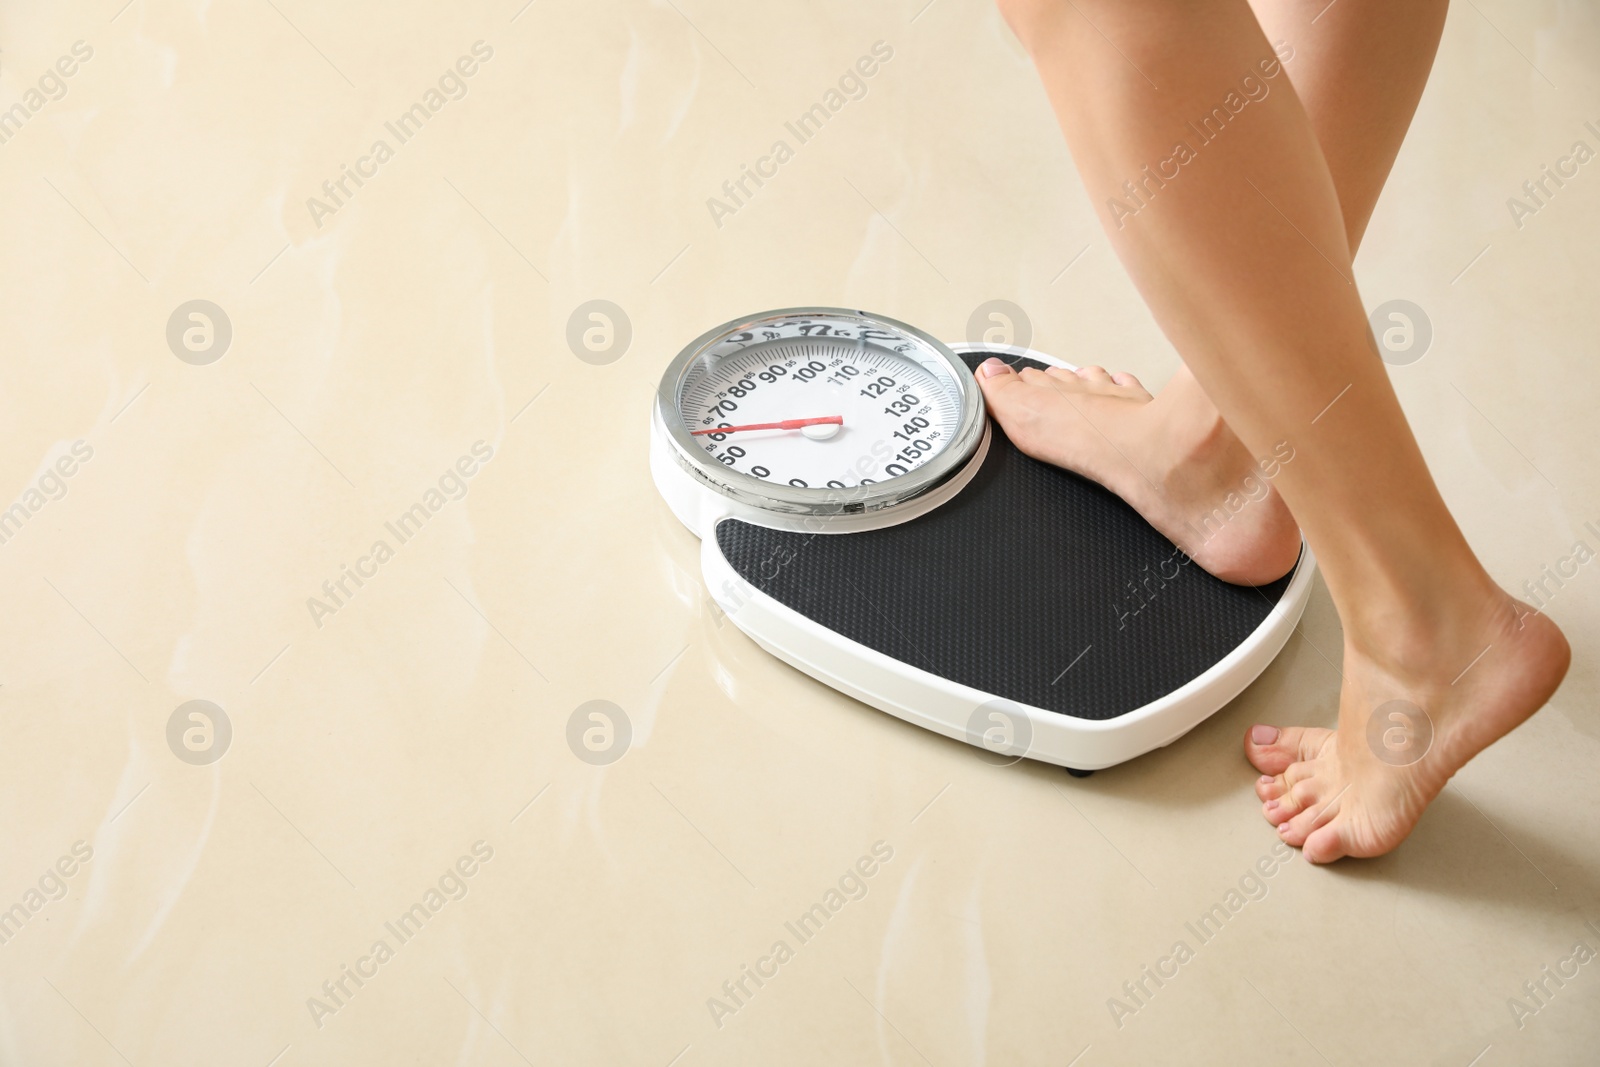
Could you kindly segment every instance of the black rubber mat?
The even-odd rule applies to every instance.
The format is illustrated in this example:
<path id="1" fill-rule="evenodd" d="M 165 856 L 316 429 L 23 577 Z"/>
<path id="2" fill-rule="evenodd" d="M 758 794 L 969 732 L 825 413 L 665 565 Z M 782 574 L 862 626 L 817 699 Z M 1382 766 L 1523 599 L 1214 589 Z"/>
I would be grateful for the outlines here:
<path id="1" fill-rule="evenodd" d="M 1202 571 L 1118 497 L 1093 482 L 1020 454 L 995 424 L 990 451 L 977 475 L 955 498 L 923 517 L 886 529 L 843 535 L 777 531 L 730 519 L 718 523 L 715 536 L 722 553 L 745 581 L 830 630 L 893 658 L 987 693 L 1076 718 L 1111 719 L 1162 697 L 1198 676 L 1240 644 L 1259 626 L 1287 588 L 1291 575 L 1264 587 L 1231 586 Z M 972 368 L 989 356 L 976 352 L 964 357 Z M 997 353 L 1015 366 L 1039 365 Z"/>

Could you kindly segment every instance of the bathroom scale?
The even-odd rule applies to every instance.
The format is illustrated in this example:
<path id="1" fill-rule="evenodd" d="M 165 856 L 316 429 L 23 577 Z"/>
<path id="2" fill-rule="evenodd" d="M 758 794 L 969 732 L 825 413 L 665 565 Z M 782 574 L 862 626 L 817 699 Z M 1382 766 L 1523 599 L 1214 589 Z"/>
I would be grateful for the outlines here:
<path id="1" fill-rule="evenodd" d="M 911 723 L 975 746 L 994 760 L 1034 759 L 1086 774 L 1170 744 L 1236 697 L 1279 653 L 1305 609 L 1315 566 L 1306 546 L 1291 573 L 1263 587 L 1236 586 L 1207 574 L 1120 498 L 1094 482 L 1022 454 L 988 416 L 973 370 L 993 355 L 1017 367 L 1071 366 L 1032 349 L 943 343 L 911 325 L 880 315 L 838 308 L 789 308 L 722 324 L 690 343 L 665 370 L 652 411 L 650 459 L 653 480 L 674 514 L 701 540 L 701 570 L 710 595 L 735 626 L 772 654 L 836 690 Z"/>

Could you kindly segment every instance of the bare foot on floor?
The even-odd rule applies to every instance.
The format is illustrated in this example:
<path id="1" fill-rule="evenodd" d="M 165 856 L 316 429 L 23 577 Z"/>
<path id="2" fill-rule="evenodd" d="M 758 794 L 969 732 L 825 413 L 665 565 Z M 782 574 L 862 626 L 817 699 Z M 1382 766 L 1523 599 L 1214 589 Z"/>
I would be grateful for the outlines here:
<path id="1" fill-rule="evenodd" d="M 1475 755 L 1527 719 L 1552 696 L 1568 666 L 1571 650 L 1556 624 L 1497 589 L 1478 618 L 1452 620 L 1363 652 L 1347 636 L 1338 730 L 1256 725 L 1246 733 L 1245 755 L 1263 773 L 1256 783 L 1264 814 L 1287 844 L 1302 848 L 1307 860 L 1322 864 L 1344 856 L 1375 857 L 1398 846 L 1451 777 Z"/>
<path id="2" fill-rule="evenodd" d="M 1294 453 L 1287 445 L 1258 464 L 1184 369 L 1159 398 L 1153 398 L 1131 374 L 1106 372 L 1102 367 L 1015 371 L 999 359 L 989 359 L 976 372 L 989 409 L 1013 443 L 1027 455 L 1088 477 L 1116 493 L 1205 570 L 1228 582 L 1258 586 L 1280 578 L 1293 567 L 1302 545 L 1298 526 L 1269 480 Z"/>

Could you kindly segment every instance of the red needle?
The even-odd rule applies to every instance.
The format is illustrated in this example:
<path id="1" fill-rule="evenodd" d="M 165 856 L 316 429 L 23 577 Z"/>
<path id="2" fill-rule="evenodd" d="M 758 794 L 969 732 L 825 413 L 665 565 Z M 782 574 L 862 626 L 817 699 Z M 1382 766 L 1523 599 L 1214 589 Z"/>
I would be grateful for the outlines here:
<path id="1" fill-rule="evenodd" d="M 723 434 L 751 430 L 785 430 L 800 429 L 807 426 L 833 424 L 843 426 L 843 416 L 834 416 L 794 419 L 772 422 L 708 428 L 691 431 L 691 435 Z"/>

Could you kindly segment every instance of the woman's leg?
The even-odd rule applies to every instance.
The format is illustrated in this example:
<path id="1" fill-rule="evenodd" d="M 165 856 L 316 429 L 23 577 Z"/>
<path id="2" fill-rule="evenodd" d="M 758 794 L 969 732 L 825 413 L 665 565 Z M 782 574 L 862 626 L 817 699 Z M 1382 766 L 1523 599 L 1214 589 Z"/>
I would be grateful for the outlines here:
<path id="1" fill-rule="evenodd" d="M 1153 399 L 1133 376 L 1088 366 L 1075 376 L 1060 372 L 985 382 L 994 413 L 1023 451 L 1099 480 L 1124 496 L 1207 570 L 1230 581 L 1259 585 L 1283 575 L 1295 562 L 1301 534 L 1279 496 L 1268 487 L 1263 495 L 1256 465 L 1185 364 Z M 1252 7 L 1269 41 L 1284 44 L 1288 70 L 1328 164 L 1343 217 L 1350 254 L 1354 256 L 1425 85 L 1443 26 L 1448 0 L 1424 0 L 1401 6 L 1386 0 L 1344 0 L 1334 9 L 1321 0 L 1253 0 Z M 1226 507 L 1228 494 L 1252 503 L 1240 513 Z M 1001 376 L 1008 372 L 998 363 L 990 369 Z"/>
<path id="2" fill-rule="evenodd" d="M 1284 65 L 1324 155 L 1340 203 L 1350 254 L 1354 257 L 1427 82 L 1445 21 L 1449 0 L 1415 0 L 1401 5 L 1385 0 L 1343 0 L 1331 5 L 1325 0 L 1252 0 L 1251 5 L 1269 43 L 1284 42 L 1294 56 Z"/>
<path id="3" fill-rule="evenodd" d="M 1038 67 L 1085 183 L 1114 246 L 1162 326 L 1250 455 L 1285 455 L 1274 482 L 1316 552 L 1346 632 L 1339 731 L 1286 730 L 1247 748 L 1264 775 L 1260 788 L 1283 837 L 1317 861 L 1385 852 L 1402 840 L 1454 770 L 1540 707 L 1560 682 L 1570 653 L 1551 621 L 1526 610 L 1493 584 L 1467 545 L 1437 491 L 1370 340 L 1350 269 L 1350 239 L 1331 168 L 1342 156 L 1335 145 L 1325 157 L 1305 107 L 1279 68 L 1267 39 L 1245 0 L 1214 0 L 1178 5 L 1152 0 L 1019 0 L 1004 6 Z M 1402 768 L 1369 746 L 1367 725 L 1378 710 L 1421 709 L 1434 731 L 1425 757 Z M 1137 468 L 1148 496 L 1167 488 Z M 1411 46 L 1433 48 L 1433 35 L 1415 34 Z"/>

